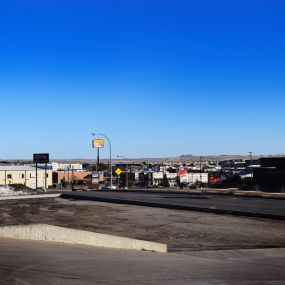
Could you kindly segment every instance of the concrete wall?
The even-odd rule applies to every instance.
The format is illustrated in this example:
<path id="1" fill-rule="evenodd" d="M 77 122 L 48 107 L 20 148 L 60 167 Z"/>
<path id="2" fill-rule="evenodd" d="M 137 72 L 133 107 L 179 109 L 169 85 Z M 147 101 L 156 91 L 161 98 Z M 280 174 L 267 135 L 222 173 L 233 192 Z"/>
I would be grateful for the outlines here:
<path id="1" fill-rule="evenodd" d="M 79 230 L 72 229 L 50 225 L 42 224 L 35 224 L 31 225 L 26 225 L 12 226 L 0 227 L 0 237 L 34 240 L 59 242 L 73 244 L 94 246 L 112 248 L 122 249 L 139 250 L 143 250 L 161 252 L 167 252 L 167 245 L 151 242 L 115 236 Z"/>

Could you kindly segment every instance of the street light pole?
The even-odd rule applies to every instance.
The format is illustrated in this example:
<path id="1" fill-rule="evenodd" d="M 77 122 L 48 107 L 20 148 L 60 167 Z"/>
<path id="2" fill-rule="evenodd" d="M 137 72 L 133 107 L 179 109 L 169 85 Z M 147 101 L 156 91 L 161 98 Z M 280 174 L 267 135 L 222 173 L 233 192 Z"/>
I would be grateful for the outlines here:
<path id="1" fill-rule="evenodd" d="M 100 133 L 97 135 L 105 137 L 108 140 L 109 146 L 110 162 L 110 167 L 109 165 L 110 171 L 109 169 L 110 173 L 110 189 L 112 189 L 112 155 L 111 144 L 110 139 L 104 134 Z M 93 135 L 95 135 L 94 133 Z"/>
<path id="2" fill-rule="evenodd" d="M 128 165 L 127 158 L 124 156 L 117 156 L 117 158 L 121 158 L 125 159 L 126 165 L 126 187 L 128 190 L 128 184 L 129 186 L 128 179 Z"/>
<path id="3" fill-rule="evenodd" d="M 253 183 L 253 169 L 252 162 L 253 164 L 252 157 L 252 152 L 249 152 L 250 157 L 251 169 L 251 180 Z"/>

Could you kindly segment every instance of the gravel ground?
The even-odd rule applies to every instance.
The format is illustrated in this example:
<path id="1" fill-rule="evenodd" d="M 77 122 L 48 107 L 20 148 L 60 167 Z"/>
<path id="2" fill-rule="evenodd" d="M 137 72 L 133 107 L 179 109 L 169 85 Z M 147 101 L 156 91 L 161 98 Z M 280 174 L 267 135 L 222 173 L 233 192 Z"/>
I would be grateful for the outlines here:
<path id="1" fill-rule="evenodd" d="M 162 209 L 127 205 L 123 205 L 86 201 L 73 201 L 58 198 L 52 199 L 18 200 L 0 201 L 0 226 L 9 225 L 39 223 L 44 223 L 97 232 L 164 243 L 168 244 L 169 251 L 186 254 L 196 250 L 248 249 L 261 248 L 285 247 L 285 221 L 277 221 L 264 219 L 237 217 L 226 215 L 221 215 L 175 210 Z"/>

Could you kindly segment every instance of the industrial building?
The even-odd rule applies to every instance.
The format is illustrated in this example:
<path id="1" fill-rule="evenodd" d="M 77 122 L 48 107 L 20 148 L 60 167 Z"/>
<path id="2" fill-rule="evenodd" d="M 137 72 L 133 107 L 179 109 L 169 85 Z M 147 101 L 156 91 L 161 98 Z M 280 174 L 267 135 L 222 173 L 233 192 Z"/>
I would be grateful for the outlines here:
<path id="1" fill-rule="evenodd" d="M 11 166 L 0 166 L 0 185 L 3 185 L 7 186 L 15 184 L 21 184 L 33 189 L 36 189 L 36 183 L 38 188 L 47 188 L 52 185 L 52 170 L 46 170 L 39 168 L 36 174 L 36 168 L 32 166 L 26 165 L 17 166 L 19 165 Z M 37 175 L 37 184 L 36 181 L 36 177 Z"/>

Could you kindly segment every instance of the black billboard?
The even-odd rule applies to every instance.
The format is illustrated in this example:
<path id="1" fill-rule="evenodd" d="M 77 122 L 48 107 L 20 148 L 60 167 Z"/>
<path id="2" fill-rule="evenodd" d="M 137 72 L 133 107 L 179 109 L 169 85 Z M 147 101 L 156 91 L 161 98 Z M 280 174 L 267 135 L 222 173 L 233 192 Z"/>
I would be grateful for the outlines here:
<path id="1" fill-rule="evenodd" d="M 37 154 L 33 154 L 33 162 L 36 163 L 49 163 L 49 154 L 47 153 L 39 153 Z"/>

